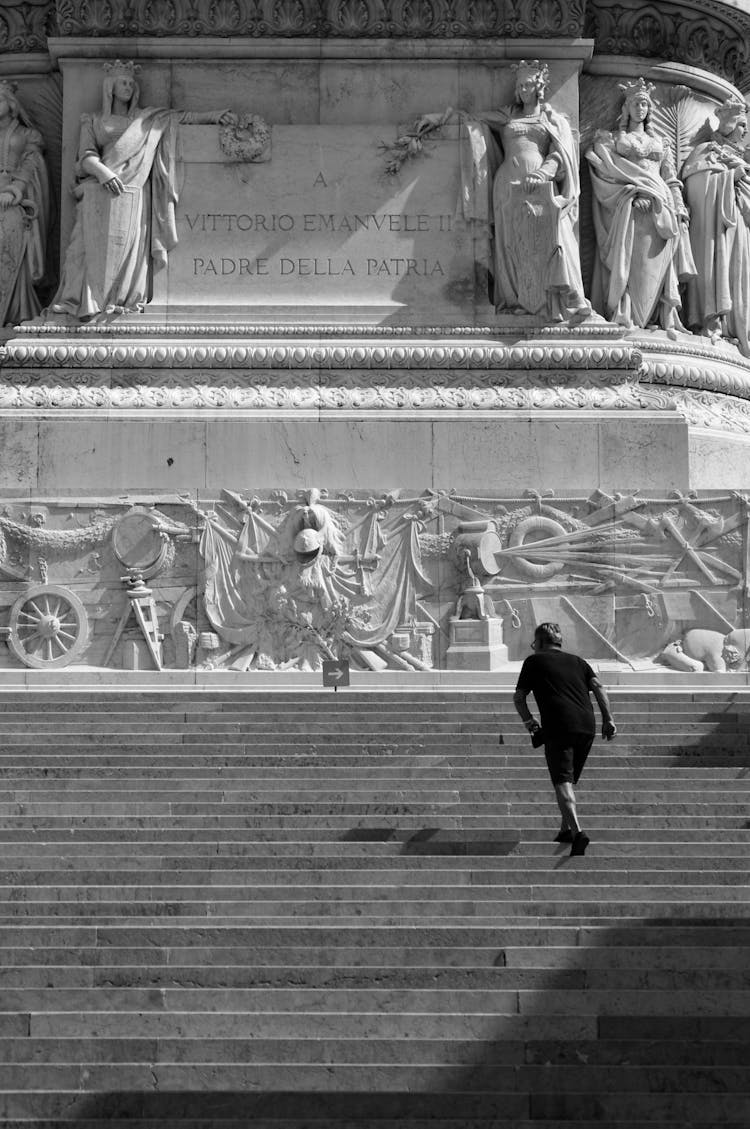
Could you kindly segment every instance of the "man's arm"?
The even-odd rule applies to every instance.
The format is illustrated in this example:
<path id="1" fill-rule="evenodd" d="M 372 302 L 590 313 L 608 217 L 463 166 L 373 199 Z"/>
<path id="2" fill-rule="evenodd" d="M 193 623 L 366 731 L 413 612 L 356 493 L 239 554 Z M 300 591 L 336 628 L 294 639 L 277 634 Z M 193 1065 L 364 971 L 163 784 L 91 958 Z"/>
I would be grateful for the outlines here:
<path id="1" fill-rule="evenodd" d="M 518 687 L 517 687 L 513 697 L 514 705 L 522 721 L 529 732 L 535 732 L 539 727 L 539 725 L 530 712 L 526 703 L 528 692 Z"/>
<path id="2" fill-rule="evenodd" d="M 609 699 L 605 689 L 597 677 L 595 676 L 589 681 L 589 689 L 593 693 L 599 707 L 602 717 L 602 736 L 609 740 L 615 736 L 616 732 L 616 727 L 613 721 Z"/>

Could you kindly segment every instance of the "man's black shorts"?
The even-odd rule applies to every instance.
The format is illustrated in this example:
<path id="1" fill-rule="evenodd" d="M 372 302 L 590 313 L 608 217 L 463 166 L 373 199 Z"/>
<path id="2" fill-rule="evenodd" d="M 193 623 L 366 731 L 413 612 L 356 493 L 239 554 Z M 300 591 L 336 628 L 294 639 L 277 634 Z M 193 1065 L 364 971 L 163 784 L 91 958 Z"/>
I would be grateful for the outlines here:
<path id="1" fill-rule="evenodd" d="M 551 778 L 554 785 L 565 783 L 577 783 L 583 770 L 588 755 L 594 740 L 594 734 L 590 735 L 575 735 L 561 741 L 545 743 L 545 754 Z"/>

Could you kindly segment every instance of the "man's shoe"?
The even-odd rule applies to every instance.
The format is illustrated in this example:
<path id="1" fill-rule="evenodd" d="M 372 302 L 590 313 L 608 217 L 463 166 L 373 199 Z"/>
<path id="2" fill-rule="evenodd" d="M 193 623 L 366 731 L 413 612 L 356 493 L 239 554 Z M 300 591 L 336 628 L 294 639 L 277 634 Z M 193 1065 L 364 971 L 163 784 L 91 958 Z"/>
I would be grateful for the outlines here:
<path id="1" fill-rule="evenodd" d="M 571 856 L 583 856 L 590 841 L 589 837 L 584 832 L 578 831 L 572 841 L 571 852 L 570 851 Z"/>
<path id="2" fill-rule="evenodd" d="M 573 843 L 574 837 L 572 830 L 568 829 L 561 829 L 554 838 L 554 841 L 558 843 Z"/>

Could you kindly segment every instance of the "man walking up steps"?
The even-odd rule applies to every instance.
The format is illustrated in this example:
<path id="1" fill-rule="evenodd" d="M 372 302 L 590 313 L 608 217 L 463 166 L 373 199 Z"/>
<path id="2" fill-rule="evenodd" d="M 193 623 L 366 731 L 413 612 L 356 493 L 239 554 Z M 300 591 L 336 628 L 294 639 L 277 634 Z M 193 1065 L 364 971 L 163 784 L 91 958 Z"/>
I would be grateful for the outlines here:
<path id="1" fill-rule="evenodd" d="M 544 623 L 536 626 L 532 648 L 535 653 L 524 660 L 514 695 L 514 704 L 521 718 L 536 744 L 544 743 L 546 759 L 562 818 L 562 824 L 555 840 L 562 843 L 571 842 L 571 855 L 583 855 L 590 841 L 578 822 L 574 784 L 578 782 L 594 739 L 596 730 L 595 717 L 590 695 L 596 698 L 602 717 L 602 736 L 609 741 L 617 734 L 606 691 L 588 663 L 578 656 L 562 650 L 562 634 L 558 623 Z M 532 692 L 541 716 L 541 727 L 529 711 L 525 699 Z"/>

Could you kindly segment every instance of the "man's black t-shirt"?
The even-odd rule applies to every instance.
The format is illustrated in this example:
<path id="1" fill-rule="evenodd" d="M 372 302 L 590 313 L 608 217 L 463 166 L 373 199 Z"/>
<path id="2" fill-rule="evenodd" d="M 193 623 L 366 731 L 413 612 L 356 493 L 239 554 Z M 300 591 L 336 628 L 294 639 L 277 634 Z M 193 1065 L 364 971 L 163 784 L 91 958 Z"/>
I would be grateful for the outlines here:
<path id="1" fill-rule="evenodd" d="M 521 669 L 516 689 L 528 693 L 533 693 L 540 713 L 541 725 L 551 739 L 555 741 L 565 737 L 594 735 L 596 731 L 595 717 L 589 691 L 595 673 L 586 661 L 578 656 L 552 647 L 536 653 L 526 658 Z"/>

